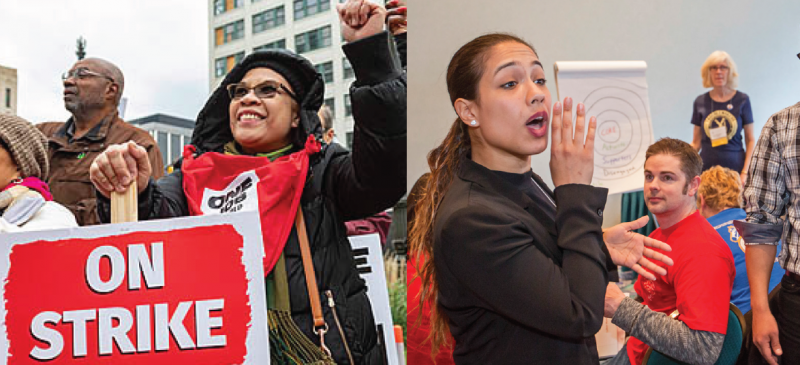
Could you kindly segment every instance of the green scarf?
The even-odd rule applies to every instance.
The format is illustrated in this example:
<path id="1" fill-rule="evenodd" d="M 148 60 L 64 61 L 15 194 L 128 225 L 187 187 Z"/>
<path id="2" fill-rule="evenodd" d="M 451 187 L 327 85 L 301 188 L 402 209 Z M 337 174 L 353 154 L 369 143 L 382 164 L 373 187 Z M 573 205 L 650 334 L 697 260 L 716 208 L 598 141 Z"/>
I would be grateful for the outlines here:
<path id="1" fill-rule="evenodd" d="M 266 276 L 266 283 L 268 314 L 270 350 L 271 363 L 283 365 L 303 365 L 308 364 L 325 365 L 334 364 L 331 358 L 324 354 L 317 345 L 302 333 L 291 317 L 291 309 L 288 280 L 285 263 L 285 257 L 282 253 L 272 271 Z M 271 161 L 292 153 L 292 144 L 271 152 L 254 154 L 258 157 L 266 157 Z M 224 155 L 247 155 L 241 151 L 240 146 L 234 141 L 224 144 Z"/>
<path id="2" fill-rule="evenodd" d="M 293 146 L 290 144 L 286 146 L 271 152 L 263 153 L 257 153 L 253 156 L 260 157 L 267 157 L 271 162 L 280 157 L 287 155 L 291 152 Z M 224 154 L 229 155 L 249 155 L 242 152 L 239 145 L 235 141 L 231 141 L 224 145 Z"/>

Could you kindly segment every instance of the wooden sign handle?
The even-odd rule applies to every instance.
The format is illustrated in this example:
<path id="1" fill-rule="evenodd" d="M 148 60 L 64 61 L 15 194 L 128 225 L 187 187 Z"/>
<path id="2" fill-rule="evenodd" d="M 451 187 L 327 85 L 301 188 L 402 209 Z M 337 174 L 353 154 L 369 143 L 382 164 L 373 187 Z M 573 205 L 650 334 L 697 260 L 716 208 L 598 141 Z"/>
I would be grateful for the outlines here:
<path id="1" fill-rule="evenodd" d="M 111 223 L 134 222 L 138 221 L 138 192 L 136 180 L 134 181 L 123 194 L 115 191 L 111 192 Z"/>

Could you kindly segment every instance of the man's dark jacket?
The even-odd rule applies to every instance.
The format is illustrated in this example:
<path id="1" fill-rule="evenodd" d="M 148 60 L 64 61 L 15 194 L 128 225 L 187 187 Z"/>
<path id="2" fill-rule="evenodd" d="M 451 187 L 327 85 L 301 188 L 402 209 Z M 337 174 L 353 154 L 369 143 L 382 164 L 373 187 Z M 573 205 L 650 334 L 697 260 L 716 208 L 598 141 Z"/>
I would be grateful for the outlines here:
<path id="1" fill-rule="evenodd" d="M 133 141 L 146 149 L 153 173 L 153 179 L 161 178 L 164 169 L 161 152 L 158 146 L 149 133 L 122 120 L 115 111 L 106 117 L 97 125 L 79 138 L 72 139 L 72 131 L 76 126 L 73 118 L 65 122 L 48 122 L 35 125 L 48 137 L 48 148 L 51 171 L 47 181 L 53 195 L 54 200 L 68 208 L 72 212 L 80 226 L 94 225 L 99 223 L 93 185 L 89 178 L 89 169 L 92 163 L 108 146 Z"/>

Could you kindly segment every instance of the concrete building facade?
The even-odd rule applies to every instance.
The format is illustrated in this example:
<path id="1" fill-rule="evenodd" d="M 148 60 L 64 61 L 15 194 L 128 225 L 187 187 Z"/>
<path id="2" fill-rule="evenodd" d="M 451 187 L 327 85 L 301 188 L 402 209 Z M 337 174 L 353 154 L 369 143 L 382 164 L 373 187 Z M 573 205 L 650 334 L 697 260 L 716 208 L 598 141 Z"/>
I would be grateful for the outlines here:
<path id="1" fill-rule="evenodd" d="M 216 88 L 227 73 L 248 54 L 258 50 L 272 48 L 285 48 L 301 54 L 312 62 L 325 80 L 325 104 L 331 108 L 335 117 L 334 128 L 339 142 L 349 148 L 352 140 L 353 122 L 348 91 L 355 76 L 341 48 L 344 43 L 341 34 L 339 19 L 334 6 L 342 0 L 209 0 L 209 90 Z"/>
<path id="2" fill-rule="evenodd" d="M 7 113 L 16 115 L 17 107 L 17 69 L 0 66 L 0 113 Z"/>

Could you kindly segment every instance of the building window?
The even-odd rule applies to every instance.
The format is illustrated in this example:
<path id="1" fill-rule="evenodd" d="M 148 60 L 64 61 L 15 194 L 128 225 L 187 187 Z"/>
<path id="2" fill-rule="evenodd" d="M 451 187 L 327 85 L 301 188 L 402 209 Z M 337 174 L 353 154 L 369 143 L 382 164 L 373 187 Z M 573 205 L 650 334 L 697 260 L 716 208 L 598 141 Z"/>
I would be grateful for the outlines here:
<path id="1" fill-rule="evenodd" d="M 329 109 L 331 112 L 332 117 L 335 119 L 335 98 L 328 98 L 324 100 L 324 105 L 326 105 Z"/>
<path id="2" fill-rule="evenodd" d="M 176 161 L 180 158 L 183 146 L 181 142 L 181 134 L 171 134 L 170 137 L 171 156 L 170 165 Z"/>
<path id="3" fill-rule="evenodd" d="M 353 78 L 354 76 L 354 72 L 352 66 L 349 61 L 346 57 L 343 57 L 342 66 L 343 64 L 343 78 L 346 79 Z"/>
<path id="4" fill-rule="evenodd" d="M 215 77 L 219 77 L 223 76 L 227 73 L 226 62 L 227 57 L 223 57 L 221 58 L 217 58 L 215 61 Z"/>
<path id="5" fill-rule="evenodd" d="M 6 108 L 11 108 L 11 94 L 12 90 L 10 88 L 6 88 L 5 91 L 5 102 Z"/>
<path id="6" fill-rule="evenodd" d="M 353 140 L 353 132 L 347 132 L 346 135 L 346 146 L 348 150 L 352 150 Z"/>
<path id="7" fill-rule="evenodd" d="M 244 51 L 239 53 L 225 57 L 217 58 L 215 61 L 215 77 L 220 77 L 224 76 L 236 65 L 241 62 L 245 55 Z"/>
<path id="8" fill-rule="evenodd" d="M 323 80 L 327 83 L 332 83 L 334 78 L 333 71 L 333 65 L 331 61 L 319 64 L 314 66 L 317 72 L 322 75 Z"/>
<path id="9" fill-rule="evenodd" d="M 244 7 L 244 0 L 214 0 L 214 15 L 216 16 L 236 8 Z"/>
<path id="10" fill-rule="evenodd" d="M 240 39 L 244 37 L 244 20 L 240 20 L 225 25 L 221 27 L 215 29 L 215 37 L 217 46 L 231 42 Z"/>
<path id="11" fill-rule="evenodd" d="M 299 34 L 295 36 L 295 46 L 297 53 L 302 53 L 322 48 L 331 46 L 331 26 L 330 25 Z"/>
<path id="12" fill-rule="evenodd" d="M 284 6 L 280 6 L 275 8 L 267 10 L 257 14 L 253 15 L 252 21 L 253 25 L 253 33 L 259 33 L 279 26 L 285 24 L 285 17 Z"/>
<path id="13" fill-rule="evenodd" d="M 352 114 L 351 99 L 349 94 L 346 94 L 344 97 L 345 112 L 345 116 L 351 116 Z"/>
<path id="14" fill-rule="evenodd" d="M 156 131 L 156 140 L 160 151 L 162 155 L 162 159 L 164 166 L 169 164 L 168 134 L 166 132 Z"/>
<path id="15" fill-rule="evenodd" d="M 255 47 L 253 50 L 254 52 L 272 49 L 285 49 L 286 47 L 286 43 L 285 39 L 281 39 L 276 41 L 268 43 L 258 47 Z"/>
<path id="16" fill-rule="evenodd" d="M 330 9 L 330 0 L 294 0 L 294 19 L 297 20 L 319 13 L 326 11 Z"/>

